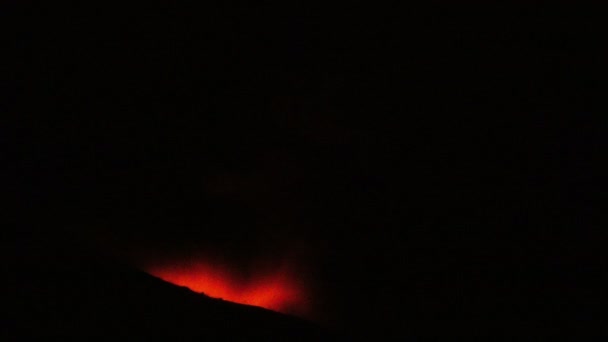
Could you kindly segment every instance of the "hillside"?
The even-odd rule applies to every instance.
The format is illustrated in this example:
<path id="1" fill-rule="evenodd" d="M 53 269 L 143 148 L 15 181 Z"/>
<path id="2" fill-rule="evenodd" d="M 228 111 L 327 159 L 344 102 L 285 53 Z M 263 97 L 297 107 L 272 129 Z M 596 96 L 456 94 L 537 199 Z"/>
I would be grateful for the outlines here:
<path id="1" fill-rule="evenodd" d="M 158 337 L 170 339 L 199 338 L 214 340 L 269 340 L 318 341 L 330 336 L 323 329 L 308 321 L 257 307 L 242 305 L 208 297 L 171 284 L 117 262 L 82 251 L 50 250 L 37 243 L 19 245 L 19 254 L 8 260 L 8 298 L 3 301 L 3 308 L 8 315 L 7 324 L 10 340 L 32 337 L 66 337 L 82 339 L 97 338 L 147 338 Z"/>

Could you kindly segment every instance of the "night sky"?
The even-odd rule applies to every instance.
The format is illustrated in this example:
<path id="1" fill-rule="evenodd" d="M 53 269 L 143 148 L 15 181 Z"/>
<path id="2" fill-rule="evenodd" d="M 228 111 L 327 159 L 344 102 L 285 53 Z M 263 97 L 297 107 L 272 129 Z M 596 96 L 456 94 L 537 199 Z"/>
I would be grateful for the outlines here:
<path id="1" fill-rule="evenodd" d="M 59 250 L 82 244 L 144 269 L 162 263 L 219 260 L 242 277 L 255 277 L 256 271 L 287 267 L 306 290 L 309 306 L 303 316 L 346 331 L 431 327 L 439 321 L 475 318 L 536 309 L 517 307 L 535 297 L 544 303 L 568 297 L 573 308 L 581 301 L 577 292 L 604 267 L 606 234 L 596 222 L 600 191 L 596 182 L 607 120 L 594 115 L 600 80 L 597 71 L 607 58 L 594 37 L 598 28 L 589 10 L 551 3 L 507 5 L 458 4 L 452 0 L 390 8 L 316 8 L 301 3 L 274 9 L 264 5 L 205 7 L 147 4 L 140 7 L 115 7 L 100 3 L 61 8 L 52 2 L 36 9 L 17 3 L 2 13 L 10 61 L 2 66 L 2 172 L 11 205 L 5 208 L 9 234 L 22 244 L 34 239 Z"/>

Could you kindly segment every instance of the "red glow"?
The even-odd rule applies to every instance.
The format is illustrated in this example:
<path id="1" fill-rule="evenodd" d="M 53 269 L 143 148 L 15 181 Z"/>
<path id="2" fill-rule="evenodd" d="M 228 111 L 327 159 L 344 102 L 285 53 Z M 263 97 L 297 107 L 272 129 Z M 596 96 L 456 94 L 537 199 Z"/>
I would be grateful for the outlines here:
<path id="1" fill-rule="evenodd" d="M 194 262 L 173 262 L 146 268 L 149 273 L 174 284 L 187 287 L 196 292 L 200 292 L 212 297 L 243 304 L 258 306 L 280 312 L 305 316 L 309 313 L 309 304 L 302 283 L 297 281 L 293 274 L 284 267 L 271 271 L 262 272 L 246 277 L 232 269 L 223 265 L 198 260 Z"/>

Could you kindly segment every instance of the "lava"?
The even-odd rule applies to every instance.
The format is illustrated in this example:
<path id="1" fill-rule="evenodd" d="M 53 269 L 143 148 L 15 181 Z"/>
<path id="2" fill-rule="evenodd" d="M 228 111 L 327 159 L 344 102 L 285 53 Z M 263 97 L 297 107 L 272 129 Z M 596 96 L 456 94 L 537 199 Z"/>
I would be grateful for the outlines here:
<path id="1" fill-rule="evenodd" d="M 303 283 L 297 279 L 289 267 L 283 266 L 271 270 L 261 269 L 244 276 L 243 272 L 222 263 L 216 263 L 204 260 L 194 261 L 173 261 L 147 267 L 147 271 L 151 274 L 173 284 L 187 287 L 196 292 L 200 292 L 212 297 L 238 303 L 257 306 L 284 313 L 306 316 L 309 312 L 309 304 Z"/>

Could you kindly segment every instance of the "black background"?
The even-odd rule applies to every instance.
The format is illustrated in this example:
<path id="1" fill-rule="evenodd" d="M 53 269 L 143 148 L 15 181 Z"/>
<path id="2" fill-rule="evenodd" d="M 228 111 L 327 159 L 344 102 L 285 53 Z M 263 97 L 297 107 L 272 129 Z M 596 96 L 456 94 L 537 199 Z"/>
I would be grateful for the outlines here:
<path id="1" fill-rule="evenodd" d="M 466 331 L 571 314 L 592 315 L 588 307 L 602 303 L 605 232 L 597 222 L 597 209 L 605 194 L 597 185 L 606 119 L 595 115 L 600 84 L 599 67 L 607 55 L 598 40 L 593 8 L 547 2 L 500 4 L 426 2 L 389 8 L 318 8 L 296 3 L 280 8 L 265 5 L 217 6 L 79 4 L 74 6 L 9 4 L 3 14 L 9 62 L 3 63 L 3 172 L 11 204 L 6 208 L 8 231 L 20 241 L 41 240 L 52 246 L 87 243 L 131 261 L 212 249 L 243 266 L 251 260 L 293 258 L 312 285 L 318 320 L 347 331 L 431 331 L 439 326 Z"/>

